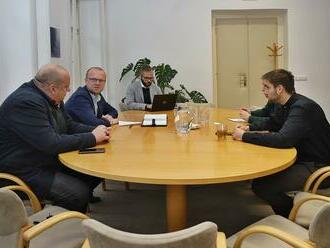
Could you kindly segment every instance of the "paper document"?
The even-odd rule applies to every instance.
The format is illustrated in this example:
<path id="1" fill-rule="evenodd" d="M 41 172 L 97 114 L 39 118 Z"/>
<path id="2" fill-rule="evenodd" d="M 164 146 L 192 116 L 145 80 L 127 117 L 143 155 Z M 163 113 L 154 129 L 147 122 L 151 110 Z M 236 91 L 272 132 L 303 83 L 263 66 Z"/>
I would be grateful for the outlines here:
<path id="1" fill-rule="evenodd" d="M 119 126 L 125 126 L 140 125 L 141 123 L 142 122 L 138 122 L 124 121 L 119 121 Z"/>
<path id="2" fill-rule="evenodd" d="M 166 126 L 167 124 L 167 114 L 146 114 L 144 115 L 144 119 L 142 125 L 143 126 Z"/>
<path id="3" fill-rule="evenodd" d="M 243 119 L 239 118 L 227 118 L 231 121 L 236 122 L 247 122 Z"/>

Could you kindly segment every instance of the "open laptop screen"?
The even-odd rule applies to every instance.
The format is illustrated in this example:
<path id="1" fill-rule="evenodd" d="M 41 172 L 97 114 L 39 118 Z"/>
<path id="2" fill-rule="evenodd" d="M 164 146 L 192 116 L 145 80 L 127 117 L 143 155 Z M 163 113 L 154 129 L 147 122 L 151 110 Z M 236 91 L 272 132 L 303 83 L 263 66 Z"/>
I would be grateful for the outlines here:
<path id="1" fill-rule="evenodd" d="M 175 106 L 176 102 L 176 95 L 174 94 L 165 94 L 163 95 L 155 95 L 153 99 L 152 107 L 151 111 L 158 111 L 173 110 Z"/>

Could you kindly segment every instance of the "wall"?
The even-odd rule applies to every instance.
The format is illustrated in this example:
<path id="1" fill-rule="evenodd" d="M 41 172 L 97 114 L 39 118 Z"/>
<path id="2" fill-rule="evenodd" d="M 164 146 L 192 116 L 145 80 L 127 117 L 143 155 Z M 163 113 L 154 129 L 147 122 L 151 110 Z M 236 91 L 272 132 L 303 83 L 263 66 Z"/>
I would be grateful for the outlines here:
<path id="1" fill-rule="evenodd" d="M 330 68 L 330 1 L 326 0 L 263 0 L 251 1 L 229 0 L 211 0 L 207 1 L 193 0 L 169 0 L 165 1 L 145 0 L 105 0 L 106 10 L 108 50 L 106 54 L 110 64 L 107 68 L 111 103 L 116 106 L 125 93 L 125 88 L 128 82 L 118 83 L 122 68 L 130 62 L 134 62 L 139 58 L 147 56 L 156 64 L 163 62 L 168 63 L 179 72 L 173 81 L 183 83 L 190 89 L 200 90 L 212 102 L 213 77 L 212 61 L 211 10 L 224 9 L 288 9 L 289 68 L 295 74 L 308 76 L 308 82 L 296 82 L 297 91 L 307 95 L 319 102 L 325 110 L 329 120 L 330 114 L 329 81 L 327 74 Z M 0 41 L 0 72 L 2 76 L 0 87 L 0 103 L 15 89 L 23 82 L 30 79 L 36 71 L 39 65 L 47 63 L 49 59 L 49 45 L 46 31 L 47 27 L 47 20 L 54 24 L 58 21 L 64 25 L 65 34 L 69 36 L 69 16 L 68 0 L 58 1 L 59 7 L 52 7 L 53 14 L 50 19 L 45 2 L 51 1 L 49 6 L 55 6 L 53 0 L 12 0 L 10 1 L 0 1 L 0 22 L 4 24 Z M 85 55 L 89 57 L 88 65 L 92 63 L 98 63 L 100 56 L 99 52 L 93 55 L 93 51 L 99 40 L 81 49 L 86 49 Z M 96 19 L 87 14 L 80 16 L 82 23 L 94 23 Z M 63 64 L 70 67 L 69 56 Z M 89 32 L 94 32 L 98 35 L 98 30 L 89 29 Z M 94 15 L 98 15 L 97 10 L 93 9 Z M 38 15 L 38 23 L 36 23 L 36 11 Z M 68 55 L 68 48 L 64 53 Z M 88 7 L 83 10 L 88 12 Z M 67 43 L 62 45 L 67 48 Z"/>
<path id="2" fill-rule="evenodd" d="M 212 102 L 213 79 L 212 60 L 211 10 L 222 9 L 288 9 L 288 26 L 289 58 L 288 67 L 295 74 L 308 76 L 308 82 L 296 82 L 297 91 L 309 96 L 319 102 L 325 110 L 329 120 L 330 118 L 329 80 L 327 74 L 330 68 L 330 0 L 318 0 L 314 1 L 306 0 L 266 0 L 260 1 L 220 0 L 201 1 L 197 0 L 169 0 L 165 1 L 143 0 L 112 0 L 106 2 L 109 49 L 108 57 L 110 61 L 108 71 L 111 75 L 110 94 L 112 102 L 117 103 L 124 94 L 126 86 L 128 82 L 118 83 L 122 68 L 130 62 L 134 62 L 139 58 L 147 56 L 155 64 L 162 62 L 168 63 L 179 72 L 173 81 L 183 83 L 190 89 L 200 90 Z"/>
<path id="3" fill-rule="evenodd" d="M 34 9 L 33 1 L 10 0 L 12 1 L 0 1 L 0 22 L 2 25 L 0 44 L 0 73 L 1 77 L 0 86 L 0 105 L 6 97 L 22 83 L 30 79 L 33 74 L 35 73 L 37 65 L 37 58 L 35 38 L 35 20 L 30 16 Z"/>

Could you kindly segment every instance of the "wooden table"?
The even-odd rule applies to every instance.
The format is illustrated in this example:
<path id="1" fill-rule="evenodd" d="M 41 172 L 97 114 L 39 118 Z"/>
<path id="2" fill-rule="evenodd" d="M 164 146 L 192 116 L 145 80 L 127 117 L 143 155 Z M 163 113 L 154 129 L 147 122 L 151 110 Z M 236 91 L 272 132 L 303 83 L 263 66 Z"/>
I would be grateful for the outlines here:
<path id="1" fill-rule="evenodd" d="M 186 185 L 207 184 L 231 182 L 251 179 L 276 173 L 292 165 L 296 158 L 296 149 L 277 149 L 264 147 L 233 140 L 231 136 L 227 136 L 224 140 L 218 142 L 215 132 L 214 121 L 226 123 L 231 130 L 236 125 L 226 118 L 231 117 L 238 117 L 238 110 L 211 109 L 210 118 L 210 124 L 206 127 L 192 131 L 187 135 L 178 135 L 175 130 L 172 111 L 167 112 L 169 125 L 165 127 L 114 126 L 110 143 L 102 146 L 106 148 L 106 154 L 88 154 L 80 155 L 75 151 L 62 154 L 59 157 L 63 164 L 77 171 L 92 175 L 115 180 L 140 183 L 167 185 L 167 222 L 169 231 L 179 230 L 186 226 Z M 120 120 L 139 121 L 143 119 L 144 112 L 138 111 L 127 111 L 120 114 Z"/>

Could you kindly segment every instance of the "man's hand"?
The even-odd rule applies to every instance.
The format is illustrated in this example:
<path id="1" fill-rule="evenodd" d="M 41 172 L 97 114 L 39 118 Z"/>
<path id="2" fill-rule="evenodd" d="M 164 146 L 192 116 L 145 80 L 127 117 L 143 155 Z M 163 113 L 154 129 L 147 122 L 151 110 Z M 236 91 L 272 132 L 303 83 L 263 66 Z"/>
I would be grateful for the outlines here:
<path id="1" fill-rule="evenodd" d="M 107 120 L 111 123 L 109 124 L 117 124 L 118 123 L 118 119 L 112 117 L 112 116 L 108 114 L 106 115 L 102 115 L 102 118 Z"/>
<path id="2" fill-rule="evenodd" d="M 111 128 L 109 126 L 107 129 L 107 127 L 103 125 L 98 125 L 92 132 L 96 140 L 96 144 L 97 144 L 101 143 L 105 141 L 109 141 L 110 137 Z"/>
<path id="3" fill-rule="evenodd" d="M 239 128 L 245 131 L 249 131 L 250 130 L 248 125 L 237 125 L 236 128 Z"/>
<path id="4" fill-rule="evenodd" d="M 246 132 L 245 127 L 245 125 L 243 129 L 243 126 L 236 126 L 236 128 L 235 128 L 233 133 L 232 136 L 234 140 L 238 140 L 241 141 L 242 139 L 243 134 Z"/>
<path id="5" fill-rule="evenodd" d="M 251 114 L 250 115 L 250 111 L 245 108 L 241 108 L 239 114 L 240 114 L 240 118 L 245 119 L 243 120 L 248 121 L 249 118 Z"/>

